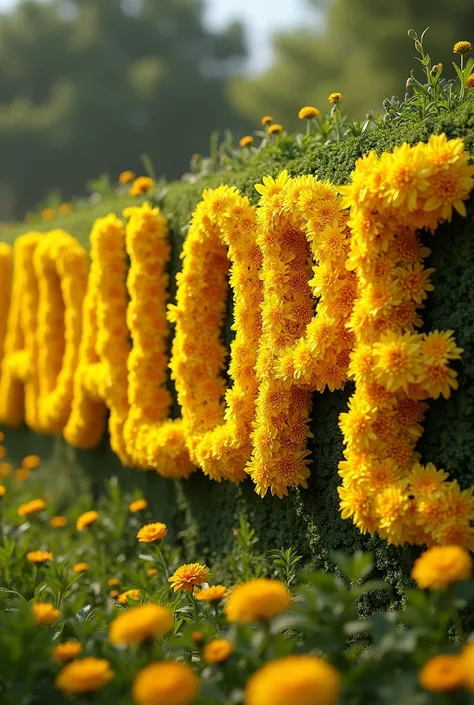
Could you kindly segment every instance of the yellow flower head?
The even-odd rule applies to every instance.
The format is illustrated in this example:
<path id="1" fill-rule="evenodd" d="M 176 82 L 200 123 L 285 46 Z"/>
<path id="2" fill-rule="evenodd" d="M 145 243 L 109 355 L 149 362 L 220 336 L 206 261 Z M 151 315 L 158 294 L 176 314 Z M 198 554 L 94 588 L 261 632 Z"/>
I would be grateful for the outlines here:
<path id="1" fill-rule="evenodd" d="M 114 590 L 109 591 L 109 595 L 112 599 L 116 599 L 117 600 L 119 598 L 120 594 L 119 590 L 114 589 Z"/>
<path id="2" fill-rule="evenodd" d="M 52 604 L 48 603 L 37 602 L 32 605 L 32 609 L 34 618 L 37 623 L 41 625 L 46 626 L 51 624 L 58 619 L 61 614 L 60 610 L 54 608 Z"/>
<path id="3" fill-rule="evenodd" d="M 34 551 L 26 553 L 26 557 L 29 562 L 37 564 L 41 564 L 53 560 L 53 555 L 51 552 L 38 550 L 39 551 Z"/>
<path id="4" fill-rule="evenodd" d="M 13 467 L 10 463 L 6 462 L 2 462 L 1 464 L 0 462 L 0 477 L 5 477 L 11 475 L 13 471 Z"/>
<path id="5" fill-rule="evenodd" d="M 56 214 L 55 215 L 55 211 L 51 208 L 46 208 L 40 211 L 40 213 L 42 220 L 46 221 L 50 221 L 54 219 Z"/>
<path id="6" fill-rule="evenodd" d="M 107 585 L 110 587 L 114 587 L 120 584 L 118 583 L 120 582 L 118 578 L 112 578 L 107 581 Z"/>
<path id="7" fill-rule="evenodd" d="M 201 631 L 194 631 L 192 634 L 192 640 L 197 643 L 199 643 L 203 642 L 205 638 L 204 635 Z"/>
<path id="8" fill-rule="evenodd" d="M 138 673 L 133 684 L 132 691 L 133 700 L 138 705 L 192 705 L 197 697 L 200 685 L 199 679 L 188 664 L 169 661 L 151 663 Z"/>
<path id="9" fill-rule="evenodd" d="M 99 516 L 98 512 L 94 510 L 90 510 L 80 515 L 76 523 L 76 527 L 78 531 L 81 531 L 95 523 L 98 520 Z"/>
<path id="10" fill-rule="evenodd" d="M 89 567 L 87 562 L 78 562 L 73 566 L 72 570 L 76 573 L 82 573 L 87 571 Z"/>
<path id="11" fill-rule="evenodd" d="M 463 658 L 455 654 L 443 654 L 434 657 L 425 663 L 419 674 L 419 681 L 421 686 L 432 693 L 444 693 L 455 689 L 459 687 L 463 684 L 464 676 Z"/>
<path id="12" fill-rule="evenodd" d="M 5 496 L 7 491 L 5 487 L 5 486 L 0 484 L 0 498 L 1 498 Z"/>
<path id="13" fill-rule="evenodd" d="M 59 516 L 55 516 L 51 517 L 50 524 L 53 528 L 62 528 L 66 526 L 67 524 L 67 518 L 64 516 L 57 515 Z"/>
<path id="14" fill-rule="evenodd" d="M 138 589 L 130 589 L 118 595 L 117 599 L 120 604 L 125 605 L 127 604 L 128 600 L 137 601 L 137 602 L 141 600 L 141 591 Z"/>
<path id="15" fill-rule="evenodd" d="M 333 92 L 328 96 L 328 100 L 330 104 L 338 104 L 342 99 L 342 94 L 339 92 Z"/>
<path id="16" fill-rule="evenodd" d="M 147 575 L 150 577 L 152 577 L 158 574 L 158 570 L 155 568 L 148 568 L 147 571 Z"/>
<path id="17" fill-rule="evenodd" d="M 274 135 L 279 134 L 283 132 L 283 127 L 281 124 L 275 123 L 268 126 L 268 132 L 270 135 Z"/>
<path id="18" fill-rule="evenodd" d="M 466 83 L 466 87 L 469 89 L 474 89 L 474 73 L 467 78 Z"/>
<path id="19" fill-rule="evenodd" d="M 267 662 L 251 676 L 246 684 L 244 705 L 301 705 L 333 705 L 339 700 L 340 686 L 340 678 L 338 672 L 329 664 L 317 657 L 305 655 L 294 655 Z"/>
<path id="20" fill-rule="evenodd" d="M 266 115 L 261 118 L 261 123 L 263 126 L 267 126 L 271 124 L 273 121 L 273 117 L 269 115 Z"/>
<path id="21" fill-rule="evenodd" d="M 57 644 L 52 650 L 52 656 L 53 660 L 59 662 L 63 662 L 68 661 L 74 658 L 82 651 L 82 645 L 78 642 L 72 641 L 68 641 L 63 643 Z"/>
<path id="22" fill-rule="evenodd" d="M 178 568 L 175 572 L 168 580 L 172 585 L 174 592 L 181 591 L 191 592 L 195 586 L 199 585 L 204 582 L 210 570 L 204 565 L 197 563 L 185 564 Z"/>
<path id="23" fill-rule="evenodd" d="M 203 601 L 210 602 L 220 601 L 229 594 L 228 590 L 225 586 L 221 585 L 215 585 L 201 590 L 195 594 L 196 599 Z"/>
<path id="24" fill-rule="evenodd" d="M 124 185 L 135 179 L 135 174 L 133 171 L 129 170 L 125 170 L 120 173 L 119 178 L 119 183 L 123 185 Z"/>
<path id="25" fill-rule="evenodd" d="M 38 498 L 30 501 L 20 506 L 18 510 L 18 515 L 21 517 L 26 517 L 44 510 L 46 505 L 44 500 Z"/>
<path id="26" fill-rule="evenodd" d="M 38 467 L 40 463 L 41 458 L 37 455 L 28 455 L 23 458 L 21 463 L 22 467 L 27 469 L 30 470 L 34 469 Z"/>
<path id="27" fill-rule="evenodd" d="M 116 645 L 126 645 L 139 644 L 146 640 L 162 636 L 172 628 L 173 624 L 173 614 L 169 609 L 156 604 L 145 604 L 138 607 L 127 610 L 114 619 L 110 625 L 109 632 L 109 638 L 112 643 Z"/>
<path id="28" fill-rule="evenodd" d="M 65 202 L 60 205 L 58 211 L 61 216 L 66 216 L 70 214 L 72 210 L 72 204 L 70 203 Z"/>
<path id="29" fill-rule="evenodd" d="M 465 54 L 469 53 L 472 49 L 472 45 L 471 42 L 467 41 L 459 41 L 457 42 L 456 42 L 453 48 L 453 53 L 461 54 Z"/>
<path id="30" fill-rule="evenodd" d="M 225 605 L 225 612 L 229 621 L 234 622 L 248 623 L 263 619 L 267 620 L 287 610 L 290 606 L 291 595 L 281 581 L 261 578 L 252 580 L 237 586 L 231 593 Z"/>
<path id="31" fill-rule="evenodd" d="M 132 196 L 138 196 L 142 195 L 151 189 L 155 186 L 154 180 L 150 177 L 144 176 L 136 178 L 129 190 L 129 194 Z"/>
<path id="32" fill-rule="evenodd" d="M 463 685 L 470 693 L 474 693 L 474 643 L 470 642 L 465 647 L 461 655 L 463 670 Z"/>
<path id="33" fill-rule="evenodd" d="M 453 583 L 468 580 L 472 572 L 472 560 L 470 554 L 459 546 L 436 546 L 426 551 L 415 562 L 412 571 L 412 577 L 420 589 L 444 589 Z"/>
<path id="34" fill-rule="evenodd" d="M 210 663 L 216 663 L 221 662 L 229 658 L 234 651 L 234 647 L 232 643 L 226 639 L 216 639 L 205 645 L 203 652 L 203 659 Z"/>
<path id="35" fill-rule="evenodd" d="M 115 675 L 111 669 L 109 661 L 99 658 L 90 657 L 76 660 L 65 666 L 56 677 L 55 684 L 58 689 L 70 695 L 75 694 L 94 692 L 105 686 Z"/>
<path id="36" fill-rule="evenodd" d="M 304 106 L 299 110 L 298 115 L 298 119 L 311 119 L 316 118 L 320 116 L 320 111 L 316 108 L 312 106 Z"/>
<path id="37" fill-rule="evenodd" d="M 146 499 L 138 499 L 130 503 L 129 507 L 129 511 L 133 513 L 136 513 L 144 510 L 147 508 L 148 504 Z"/>
<path id="38" fill-rule="evenodd" d="M 378 382 L 384 385 L 388 391 L 406 390 L 409 383 L 415 383 L 421 368 L 421 343 L 420 336 L 415 333 L 397 333 L 390 331 L 382 336 L 379 341 L 373 345 L 374 365 L 374 372 Z"/>
<path id="39" fill-rule="evenodd" d="M 29 470 L 25 468 L 19 468 L 16 472 L 15 474 L 17 479 L 21 481 L 27 480 L 30 474 L 30 470 Z"/>
<path id="40" fill-rule="evenodd" d="M 251 136 L 245 136 L 241 138 L 239 143 L 242 148 L 249 147 L 253 144 L 254 140 L 255 139 Z"/>
<path id="41" fill-rule="evenodd" d="M 167 533 L 167 526 L 163 523 L 158 522 L 154 523 L 151 523 L 144 526 L 139 530 L 137 534 L 137 538 L 139 542 L 150 543 L 156 542 L 161 540 L 166 537 Z"/>

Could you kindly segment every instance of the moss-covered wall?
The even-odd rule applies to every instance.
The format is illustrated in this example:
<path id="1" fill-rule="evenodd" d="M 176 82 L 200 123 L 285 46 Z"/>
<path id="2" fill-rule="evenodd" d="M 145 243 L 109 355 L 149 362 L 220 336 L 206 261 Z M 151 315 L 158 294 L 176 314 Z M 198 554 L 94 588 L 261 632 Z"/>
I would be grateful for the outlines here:
<path id="1" fill-rule="evenodd" d="M 89 477 L 98 493 L 105 477 L 118 472 L 123 483 L 142 484 L 155 505 L 155 519 L 168 522 L 175 537 L 183 543 L 188 559 L 201 557 L 225 571 L 230 564 L 228 557 L 236 545 L 231 530 L 238 525 L 239 517 L 243 512 L 260 538 L 259 549 L 293 546 L 307 561 L 323 566 L 328 564 L 328 552 L 334 548 L 350 552 L 361 547 L 374 551 L 380 575 L 400 589 L 408 580 L 408 568 L 417 550 L 411 547 L 395 548 L 373 537 L 362 537 L 350 521 L 341 521 L 336 488 L 338 484 L 337 465 L 342 456 L 342 438 L 337 423 L 339 413 L 345 409 L 351 390 L 349 384 L 344 392 L 315 394 L 313 415 L 312 472 L 308 490 L 295 489 L 284 500 L 268 497 L 261 499 L 256 495 L 250 482 L 237 486 L 213 483 L 198 472 L 187 481 L 166 481 L 152 474 L 122 469 L 105 442 L 94 452 L 76 453 L 61 440 L 40 439 L 26 428 L 9 433 L 9 449 L 19 456 L 39 449 L 43 457 L 50 455 L 53 463 L 76 464 L 71 471 L 71 484 L 83 473 Z M 447 402 L 443 399 L 431 402 L 419 448 L 424 460 L 445 468 L 464 488 L 474 484 L 474 407 L 474 201 L 473 197 L 468 205 L 468 218 L 455 217 L 452 224 L 441 227 L 434 236 L 424 233 L 423 240 L 433 251 L 426 264 L 437 269 L 434 277 L 435 291 L 430 294 L 423 316 L 426 330 L 454 329 L 458 343 L 466 350 L 458 367 L 460 388 Z M 430 134 L 445 131 L 449 137 L 462 136 L 470 153 L 474 153 L 474 105 L 470 104 L 457 113 L 420 125 L 381 129 L 339 144 L 317 145 L 307 136 L 300 147 L 294 142 L 271 148 L 254 157 L 242 170 L 216 174 L 191 184 L 182 182 L 170 185 L 162 205 L 170 223 L 173 248 L 172 275 L 180 266 L 179 253 L 192 210 L 201 197 L 202 189 L 223 183 L 234 184 L 255 202 L 254 184 L 266 174 L 275 174 L 284 167 L 293 175 L 311 173 L 335 183 L 347 183 L 357 158 L 371 149 L 380 153 L 404 142 L 426 141 Z M 84 231 L 74 233 L 83 240 Z M 370 605 L 371 609 L 377 602 L 376 595 Z M 171 295 L 175 295 L 174 275 Z"/>

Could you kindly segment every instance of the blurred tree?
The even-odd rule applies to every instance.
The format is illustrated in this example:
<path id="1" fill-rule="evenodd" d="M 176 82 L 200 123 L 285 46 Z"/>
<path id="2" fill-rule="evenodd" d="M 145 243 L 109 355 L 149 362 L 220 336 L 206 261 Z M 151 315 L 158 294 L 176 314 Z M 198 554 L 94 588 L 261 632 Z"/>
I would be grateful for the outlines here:
<path id="1" fill-rule="evenodd" d="M 264 114 L 270 114 L 289 129 L 295 128 L 297 122 L 296 113 L 302 105 L 310 104 L 326 109 L 328 94 L 333 91 L 343 92 L 345 109 L 354 117 L 363 117 L 368 110 L 380 111 L 383 98 L 394 95 L 404 96 L 405 83 L 411 68 L 419 71 L 412 40 L 407 37 L 407 30 L 413 28 L 420 34 L 426 27 L 430 27 L 425 43 L 434 62 L 444 62 L 445 74 L 454 75 L 451 65 L 453 42 L 463 39 L 474 41 L 474 0 L 450 0 L 448 6 L 444 0 L 326 0 L 308 0 L 315 12 L 314 29 L 308 28 L 276 35 L 274 39 L 275 60 L 269 70 L 257 78 L 235 78 L 230 89 L 232 101 L 241 114 L 255 122 Z"/>
<path id="2" fill-rule="evenodd" d="M 51 0 L 45 4 L 24 0 L 9 14 L 0 18 L 0 192 L 13 192 L 16 197 L 14 207 L 17 214 L 32 206 L 50 189 L 60 187 L 65 198 L 83 190 L 84 183 L 92 176 L 108 169 L 114 177 L 125 167 L 143 172 L 139 157 L 144 151 L 150 155 L 158 173 L 177 178 L 186 168 L 192 153 L 208 150 L 210 132 L 215 129 L 243 129 L 244 121 L 233 113 L 226 94 L 226 81 L 240 68 L 245 52 L 242 26 L 233 24 L 220 34 L 211 34 L 202 26 L 202 0 Z"/>

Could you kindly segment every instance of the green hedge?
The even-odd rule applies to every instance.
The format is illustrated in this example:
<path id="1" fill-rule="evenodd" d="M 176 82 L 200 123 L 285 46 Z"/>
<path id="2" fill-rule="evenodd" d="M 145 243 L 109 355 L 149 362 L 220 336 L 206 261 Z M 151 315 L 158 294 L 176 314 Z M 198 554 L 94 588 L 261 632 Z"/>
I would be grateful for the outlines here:
<path id="1" fill-rule="evenodd" d="M 350 521 L 342 521 L 338 512 L 337 465 L 342 456 L 342 438 L 337 424 L 338 414 L 346 408 L 352 385 L 347 385 L 345 392 L 315 394 L 313 415 L 312 472 L 308 490 L 295 489 L 284 500 L 268 497 L 260 499 L 249 482 L 236 486 L 211 482 L 198 472 L 188 481 L 166 481 L 152 474 L 122 469 L 105 441 L 94 452 L 76 453 L 61 440 L 40 439 L 26 429 L 8 433 L 10 450 L 18 456 L 38 449 L 43 457 L 50 456 L 53 469 L 61 463 L 70 467 L 72 485 L 79 488 L 79 477 L 88 476 L 96 493 L 100 492 L 103 479 L 115 473 L 127 484 L 142 483 L 155 506 L 156 519 L 168 522 L 177 541 L 182 541 L 187 559 L 204 558 L 222 574 L 231 570 L 233 542 L 232 529 L 238 526 L 240 516 L 245 515 L 259 537 L 260 550 L 292 545 L 308 562 L 324 567 L 329 564 L 329 550 L 336 549 L 352 552 L 360 547 L 374 552 L 380 577 L 388 579 L 399 592 L 408 581 L 408 569 L 418 549 L 412 547 L 394 548 L 374 537 L 362 537 Z M 454 329 L 458 343 L 466 350 L 458 367 L 460 388 L 448 401 L 442 399 L 431 402 L 419 448 L 424 460 L 445 468 L 465 488 L 474 484 L 474 424 L 472 420 L 474 409 L 474 199 L 470 200 L 467 219 L 455 216 L 452 224 L 441 227 L 434 236 L 423 234 L 423 240 L 433 251 L 426 264 L 437 269 L 434 277 L 435 291 L 430 294 L 423 317 L 426 330 Z M 253 157 L 242 169 L 216 173 L 194 183 L 179 182 L 169 186 L 161 206 L 169 219 L 173 246 L 172 275 L 172 297 L 175 293 L 174 275 L 180 266 L 179 254 L 193 208 L 200 199 L 203 189 L 225 183 L 235 185 L 255 203 L 257 195 L 253 186 L 266 174 L 275 175 L 284 167 L 293 175 L 310 173 L 337 184 L 347 182 L 357 158 L 371 149 L 380 153 L 406 141 L 410 143 L 427 140 L 430 134 L 445 131 L 449 137 L 463 137 L 468 150 L 474 154 L 474 106 L 471 102 L 457 112 L 423 124 L 379 129 L 339 144 L 319 145 L 309 136 L 304 137 L 300 145 L 295 141 L 285 140 Z M 83 240 L 90 224 L 84 214 L 72 233 Z M 379 605 L 376 594 L 365 607 L 372 609 Z"/>

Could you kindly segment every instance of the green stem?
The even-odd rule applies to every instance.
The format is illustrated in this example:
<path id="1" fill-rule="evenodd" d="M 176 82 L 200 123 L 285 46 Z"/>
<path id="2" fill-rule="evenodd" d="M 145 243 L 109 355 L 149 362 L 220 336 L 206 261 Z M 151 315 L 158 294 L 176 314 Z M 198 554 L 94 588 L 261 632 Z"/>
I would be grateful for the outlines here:
<path id="1" fill-rule="evenodd" d="M 162 551 L 160 543 L 159 542 L 156 546 L 156 552 L 160 563 L 163 569 L 164 574 L 166 579 L 167 582 L 169 577 L 169 572 L 167 564 Z"/>

